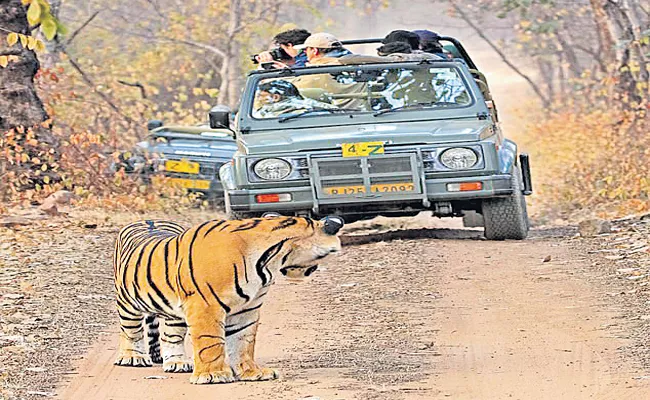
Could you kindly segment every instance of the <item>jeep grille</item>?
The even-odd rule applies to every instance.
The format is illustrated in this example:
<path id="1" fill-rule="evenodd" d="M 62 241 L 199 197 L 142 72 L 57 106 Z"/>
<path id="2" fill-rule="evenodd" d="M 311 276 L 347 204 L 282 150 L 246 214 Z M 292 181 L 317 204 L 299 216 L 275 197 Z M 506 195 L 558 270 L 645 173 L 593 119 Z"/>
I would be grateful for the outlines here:
<path id="1" fill-rule="evenodd" d="M 351 198 L 375 200 L 392 200 L 412 197 L 422 193 L 418 170 L 417 155 L 413 153 L 402 153 L 398 154 L 387 154 L 379 156 L 347 158 L 336 157 L 326 158 L 312 158 L 312 167 L 314 171 L 314 185 L 316 189 L 316 194 L 319 199 L 338 199 Z"/>

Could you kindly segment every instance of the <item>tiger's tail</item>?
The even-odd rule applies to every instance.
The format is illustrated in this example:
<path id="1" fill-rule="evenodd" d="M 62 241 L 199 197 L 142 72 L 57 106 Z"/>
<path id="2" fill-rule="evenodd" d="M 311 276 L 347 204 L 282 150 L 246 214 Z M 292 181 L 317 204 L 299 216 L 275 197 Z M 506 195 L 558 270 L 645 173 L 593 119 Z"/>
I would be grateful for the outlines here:
<path id="1" fill-rule="evenodd" d="M 153 363 L 160 364 L 163 362 L 161 354 L 160 345 L 159 319 L 154 315 L 147 315 L 145 322 L 147 330 L 148 344 L 149 353 L 151 357 Z"/>

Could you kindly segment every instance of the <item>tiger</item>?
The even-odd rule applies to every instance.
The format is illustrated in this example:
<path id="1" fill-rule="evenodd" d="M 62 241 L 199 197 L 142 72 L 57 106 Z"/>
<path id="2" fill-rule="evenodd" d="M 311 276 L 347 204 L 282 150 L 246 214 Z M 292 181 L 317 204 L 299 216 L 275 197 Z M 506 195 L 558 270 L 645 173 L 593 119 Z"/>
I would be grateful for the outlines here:
<path id="1" fill-rule="evenodd" d="M 147 220 L 133 223 L 120 230 L 116 240 L 114 252 L 114 272 L 116 300 L 120 326 L 118 355 L 114 365 L 143 367 L 162 362 L 164 372 L 192 372 L 190 382 L 194 384 L 271 380 L 280 377 L 276 370 L 259 366 L 254 357 L 255 342 L 261 308 L 269 288 L 279 273 L 293 279 L 302 279 L 312 274 L 322 259 L 341 250 L 341 243 L 337 234 L 345 222 L 340 217 L 332 216 L 317 220 L 306 217 L 285 217 L 270 215 L 259 218 L 236 220 L 211 220 L 187 229 L 173 221 Z M 193 356 L 188 358 L 183 344 L 188 332 Z M 147 344 L 145 338 L 145 325 L 149 328 Z"/>

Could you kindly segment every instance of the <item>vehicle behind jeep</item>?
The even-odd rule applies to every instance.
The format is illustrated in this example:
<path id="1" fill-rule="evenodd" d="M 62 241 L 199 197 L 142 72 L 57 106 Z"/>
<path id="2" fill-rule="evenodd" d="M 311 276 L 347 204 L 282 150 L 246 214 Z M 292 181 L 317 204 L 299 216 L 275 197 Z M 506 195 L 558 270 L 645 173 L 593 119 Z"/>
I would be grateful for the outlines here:
<path id="1" fill-rule="evenodd" d="M 193 126 L 184 126 L 164 125 L 159 121 L 149 121 L 149 134 L 146 140 L 139 142 L 118 167 L 123 167 L 127 173 L 140 175 L 148 183 L 153 174 L 161 174 L 169 178 L 169 184 L 185 188 L 190 192 L 201 193 L 205 199 L 220 204 L 223 200 L 223 191 L 218 172 L 221 166 L 232 159 L 236 146 L 232 131 L 218 126 L 211 126 L 204 124 Z"/>
<path id="2" fill-rule="evenodd" d="M 402 63 L 375 57 L 351 57 L 336 65 L 254 72 L 249 74 L 236 122 L 236 138 L 239 145 L 232 162 L 224 165 L 219 172 L 225 189 L 226 210 L 233 218 L 256 216 L 268 211 L 317 217 L 335 213 L 350 221 L 378 216 L 411 216 L 428 209 L 438 217 L 463 216 L 467 210 L 483 214 L 486 238 L 491 239 L 525 239 L 529 226 L 524 195 L 532 193 L 527 155 L 517 156 L 517 144 L 503 137 L 485 79 L 477 70 L 460 44 L 453 38 L 446 37 L 464 59 L 440 60 L 424 59 Z M 291 95 L 285 97 L 272 95 L 286 92 Z"/>

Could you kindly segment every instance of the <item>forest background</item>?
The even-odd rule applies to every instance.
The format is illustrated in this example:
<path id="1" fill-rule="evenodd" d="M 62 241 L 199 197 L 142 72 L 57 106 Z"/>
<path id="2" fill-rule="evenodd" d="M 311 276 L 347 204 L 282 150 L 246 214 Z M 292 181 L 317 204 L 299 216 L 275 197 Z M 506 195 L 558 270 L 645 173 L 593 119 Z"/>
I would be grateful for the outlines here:
<path id="1" fill-rule="evenodd" d="M 572 219 L 594 213 L 609 217 L 650 211 L 650 142 L 648 112 L 650 57 L 650 2 L 646 0 L 416 0 L 412 1 L 330 0 L 307 1 L 295 0 L 117 0 L 109 3 L 96 0 L 0 0 L 0 143 L 0 214 L 17 205 L 35 204 L 59 188 L 73 191 L 79 204 L 94 207 L 140 209 L 187 206 L 193 201 L 166 188 L 162 181 L 148 187 L 108 168 L 115 156 L 146 136 L 146 120 L 157 119 L 176 124 L 195 124 L 206 120 L 207 110 L 216 103 L 236 107 L 246 72 L 253 68 L 248 56 L 269 47 L 273 35 L 288 28 L 303 27 L 313 32 L 328 31 L 343 39 L 383 36 L 392 29 L 428 29 L 460 38 L 487 76 L 508 135 L 518 141 L 522 150 L 531 153 L 536 192 L 532 199 L 533 213 L 538 222 Z"/>

